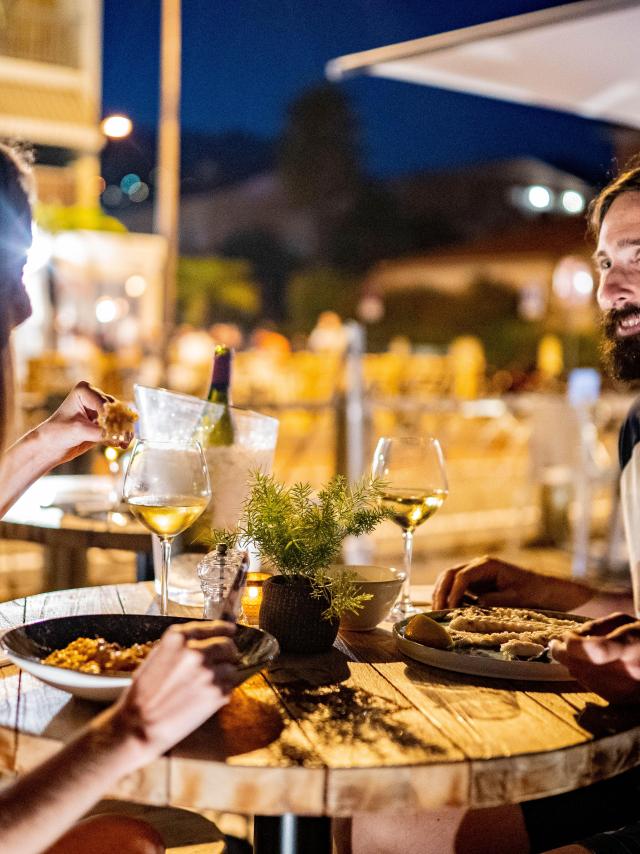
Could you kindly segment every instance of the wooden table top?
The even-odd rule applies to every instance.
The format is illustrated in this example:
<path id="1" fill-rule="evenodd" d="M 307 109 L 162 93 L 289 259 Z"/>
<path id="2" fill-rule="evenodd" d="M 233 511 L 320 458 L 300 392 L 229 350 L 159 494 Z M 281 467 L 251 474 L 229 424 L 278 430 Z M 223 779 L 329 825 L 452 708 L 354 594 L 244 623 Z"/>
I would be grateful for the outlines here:
<path id="1" fill-rule="evenodd" d="M 374 632 L 341 634 L 331 653 L 319 656 L 282 656 L 269 671 L 254 676 L 233 693 L 231 703 L 173 751 L 122 782 L 112 796 L 154 804 L 258 814 L 350 815 L 357 811 L 413 812 L 445 805 L 491 806 L 561 792 L 620 773 L 640 762 L 640 716 L 637 711 L 610 709 L 605 701 L 570 684 L 521 683 L 484 680 L 433 669 L 400 656 L 388 631 L 379 629 Z M 73 698 L 8 665 L 0 668 L 0 772 L 10 774 L 28 769 L 53 752 L 96 713 L 96 705 Z M 157 613 L 157 603 L 149 584 L 126 584 L 46 593 L 0 604 L 0 629 L 44 618 L 79 613 Z M 194 614 L 193 610 L 173 605 L 176 615 Z"/>

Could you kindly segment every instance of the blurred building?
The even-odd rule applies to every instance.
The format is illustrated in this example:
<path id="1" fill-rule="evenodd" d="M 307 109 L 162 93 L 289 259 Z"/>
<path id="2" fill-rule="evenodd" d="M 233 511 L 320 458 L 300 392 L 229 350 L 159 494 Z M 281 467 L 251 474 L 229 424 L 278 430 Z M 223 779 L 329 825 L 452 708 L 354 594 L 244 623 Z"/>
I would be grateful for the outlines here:
<path id="1" fill-rule="evenodd" d="M 306 211 L 293 206 L 277 173 L 267 172 L 256 174 L 233 185 L 200 192 L 183 193 L 181 199 L 180 230 L 180 249 L 186 255 L 204 255 L 218 253 L 227 241 L 239 235 L 257 233 L 268 234 L 289 250 L 302 257 L 310 256 L 315 249 L 317 240 L 312 220 Z M 151 202 L 115 210 L 116 215 L 133 231 L 147 231 L 152 227 L 153 209 Z"/>
<path id="2" fill-rule="evenodd" d="M 560 258 L 567 255 L 581 256 L 588 260 L 592 249 L 587 240 L 584 219 L 543 219 L 525 224 L 519 223 L 508 229 L 443 248 L 435 248 L 424 253 L 383 262 L 372 269 L 367 279 L 368 290 L 379 294 L 423 288 L 433 288 L 454 293 L 464 293 L 476 280 L 488 280 L 523 290 L 536 281 L 547 291 L 551 288 L 553 273 Z"/>
<path id="3" fill-rule="evenodd" d="M 422 231 L 424 244 L 433 246 L 464 243 L 500 233 L 504 230 L 537 222 L 543 219 L 557 219 L 560 223 L 569 219 L 582 219 L 585 206 L 592 194 L 592 187 L 578 176 L 535 158 L 514 158 L 471 165 L 457 169 L 408 175 L 391 182 L 390 188 L 404 217 Z"/>
<path id="4" fill-rule="evenodd" d="M 99 154 L 104 140 L 99 129 L 101 89 L 101 44 L 102 0 L 1 0 L 0 5 L 0 137 L 31 143 L 37 147 L 37 176 L 39 197 L 43 201 L 92 207 L 98 198 Z"/>

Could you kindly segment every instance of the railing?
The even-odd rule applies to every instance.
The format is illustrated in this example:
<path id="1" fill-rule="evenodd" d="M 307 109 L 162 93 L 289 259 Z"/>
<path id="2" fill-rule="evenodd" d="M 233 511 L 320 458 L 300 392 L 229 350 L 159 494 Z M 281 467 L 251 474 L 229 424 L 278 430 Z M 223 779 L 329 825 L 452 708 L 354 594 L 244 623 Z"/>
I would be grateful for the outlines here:
<path id="1" fill-rule="evenodd" d="M 579 496 L 580 424 L 564 396 L 525 395 L 465 401 L 452 397 L 445 357 L 402 356 L 361 354 L 357 348 L 344 361 L 339 355 L 302 352 L 287 355 L 247 351 L 236 354 L 234 390 L 236 404 L 276 416 L 280 422 L 274 473 L 285 482 L 308 481 L 318 488 L 337 470 L 354 478 L 368 470 L 377 437 L 392 434 L 433 434 L 441 439 L 447 462 L 450 492 L 444 507 L 425 527 L 429 535 L 416 538 L 416 549 L 458 552 L 463 548 L 488 550 L 516 547 L 540 536 L 552 545 L 571 538 L 577 529 L 583 539 L 574 552 L 584 565 L 588 537 L 595 533 L 606 540 L 611 526 L 615 495 L 617 431 L 630 401 L 619 394 L 601 398 L 592 414 L 597 431 L 597 441 L 587 449 L 588 479 L 582 487 L 582 505 L 574 499 Z M 210 367 L 204 364 L 201 375 L 181 375 L 187 385 L 173 387 L 202 396 Z M 397 531 L 390 527 L 376 532 L 376 550 L 386 545 L 397 552 Z M 128 387 L 116 388 L 111 381 L 83 369 L 83 374 L 127 400 L 131 395 Z M 33 392 L 47 384 L 42 382 L 27 388 Z M 73 377 L 67 377 L 61 387 L 68 388 Z"/>
<path id="2" fill-rule="evenodd" d="M 79 64 L 79 55 L 78 44 L 79 14 L 69 15 L 68 4 L 41 3 L 36 0 L 21 0 L 10 2 L 3 1 L 0 5 L 0 55 L 37 62 L 49 63 L 77 68 Z"/>

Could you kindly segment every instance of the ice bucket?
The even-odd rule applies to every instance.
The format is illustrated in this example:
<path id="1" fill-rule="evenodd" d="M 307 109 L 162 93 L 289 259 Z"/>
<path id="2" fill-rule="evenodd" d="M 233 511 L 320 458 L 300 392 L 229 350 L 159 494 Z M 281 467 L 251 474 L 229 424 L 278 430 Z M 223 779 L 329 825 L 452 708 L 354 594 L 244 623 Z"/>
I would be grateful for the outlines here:
<path id="1" fill-rule="evenodd" d="M 251 474 L 256 471 L 271 472 L 278 431 L 278 420 L 255 412 L 234 407 L 229 407 L 235 442 L 229 446 L 206 446 L 207 433 L 215 424 L 224 410 L 220 404 L 212 404 L 194 397 L 165 390 L 134 386 L 135 398 L 139 416 L 139 437 L 167 441 L 195 438 L 202 443 L 208 467 L 212 493 L 211 502 L 194 527 L 233 528 L 239 520 L 248 491 Z M 202 549 L 190 552 L 187 544 L 190 538 L 189 531 L 175 540 L 168 588 L 169 598 L 182 604 L 201 605 L 203 598 L 196 570 L 197 565 L 202 556 Z M 153 550 L 156 587 L 159 590 L 160 556 L 160 543 L 154 535 Z"/>

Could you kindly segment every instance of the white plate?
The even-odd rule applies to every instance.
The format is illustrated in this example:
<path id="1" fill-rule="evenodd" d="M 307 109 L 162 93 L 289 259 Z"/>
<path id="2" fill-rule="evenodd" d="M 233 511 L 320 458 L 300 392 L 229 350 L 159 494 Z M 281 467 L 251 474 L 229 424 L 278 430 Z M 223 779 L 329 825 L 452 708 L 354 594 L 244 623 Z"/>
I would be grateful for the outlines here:
<path id="1" fill-rule="evenodd" d="M 439 650 L 403 637 L 408 618 L 393 625 L 393 632 L 397 646 L 402 653 L 420 662 L 442 669 L 465 674 L 491 678 L 531 681 L 575 681 L 567 669 L 556 661 L 542 662 L 504 659 L 497 651 L 470 652 Z M 540 610 L 539 613 L 585 622 L 589 619 L 583 616 Z M 450 612 L 447 611 L 425 611 L 425 615 L 439 621 Z"/>
<path id="2" fill-rule="evenodd" d="M 131 676 L 109 676 L 91 674 L 34 662 L 7 651 L 7 657 L 23 670 L 36 677 L 41 681 L 50 686 L 84 699 L 105 703 L 115 700 L 131 683 Z"/>
<path id="3" fill-rule="evenodd" d="M 81 698 L 101 702 L 112 702 L 131 682 L 131 674 L 91 674 L 43 663 L 42 659 L 55 649 L 62 649 L 70 642 L 79 637 L 104 637 L 108 640 L 117 642 L 124 646 L 158 639 L 171 624 L 188 622 L 191 618 L 169 617 L 154 615 L 101 614 L 97 615 L 76 615 L 39 621 L 11 629 L 2 636 L 0 644 L 8 659 L 46 684 Z M 239 684 L 253 674 L 269 664 L 279 653 L 277 640 L 262 630 L 239 625 L 234 639 L 241 655 L 235 682 Z"/>

